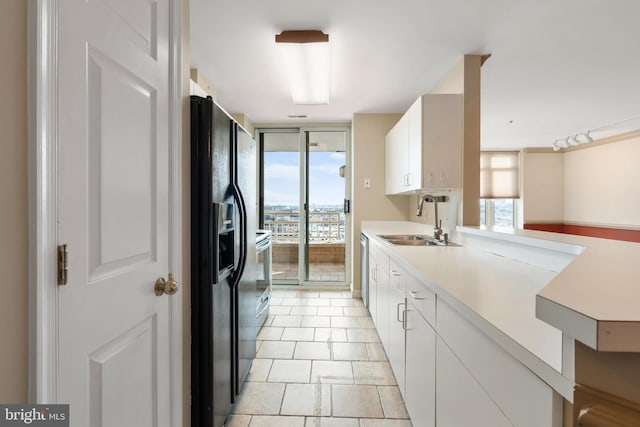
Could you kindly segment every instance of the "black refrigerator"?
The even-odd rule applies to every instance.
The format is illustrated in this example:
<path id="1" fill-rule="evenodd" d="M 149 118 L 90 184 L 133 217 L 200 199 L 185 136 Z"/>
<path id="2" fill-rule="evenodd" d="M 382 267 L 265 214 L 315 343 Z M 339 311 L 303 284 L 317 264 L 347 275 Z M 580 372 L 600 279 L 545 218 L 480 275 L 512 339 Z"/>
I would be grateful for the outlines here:
<path id="1" fill-rule="evenodd" d="M 256 229 L 256 175 L 257 161 L 255 141 L 221 108 L 210 98 L 191 96 L 191 303 L 192 355 L 191 359 L 192 427 L 219 427 L 223 425 L 248 373 L 256 351 L 256 281 L 258 268 L 255 243 Z"/>

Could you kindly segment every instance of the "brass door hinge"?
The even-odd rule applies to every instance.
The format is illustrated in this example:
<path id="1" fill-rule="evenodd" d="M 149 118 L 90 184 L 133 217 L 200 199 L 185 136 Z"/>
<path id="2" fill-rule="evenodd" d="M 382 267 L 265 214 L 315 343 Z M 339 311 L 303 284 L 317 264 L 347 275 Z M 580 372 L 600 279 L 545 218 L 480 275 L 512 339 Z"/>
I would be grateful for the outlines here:
<path id="1" fill-rule="evenodd" d="M 58 260 L 58 274 L 57 281 L 58 285 L 67 285 L 68 267 L 68 250 L 66 244 L 58 245 L 58 252 L 57 250 Z"/>

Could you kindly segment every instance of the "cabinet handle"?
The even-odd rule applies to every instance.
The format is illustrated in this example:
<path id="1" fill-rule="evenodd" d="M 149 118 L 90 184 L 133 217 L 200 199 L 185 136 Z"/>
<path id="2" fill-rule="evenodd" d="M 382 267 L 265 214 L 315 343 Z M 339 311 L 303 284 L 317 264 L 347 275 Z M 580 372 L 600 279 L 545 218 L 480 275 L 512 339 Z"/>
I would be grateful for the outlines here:
<path id="1" fill-rule="evenodd" d="M 398 322 L 402 322 L 404 325 L 404 316 L 402 320 L 400 317 L 400 306 L 404 304 L 406 307 L 406 303 L 407 302 L 403 303 L 402 302 L 397 304 L 397 312 L 396 319 Z"/>
<path id="2" fill-rule="evenodd" d="M 413 183 L 413 179 L 412 181 L 413 174 L 411 173 L 410 172 L 407 176 L 407 186 L 411 186 Z"/>
<path id="3" fill-rule="evenodd" d="M 411 310 L 405 309 L 402 313 L 402 327 L 404 331 L 408 330 L 407 323 L 407 313 Z"/>
<path id="4" fill-rule="evenodd" d="M 391 274 L 396 277 L 401 276 L 402 276 L 402 273 L 399 272 L 395 270 L 391 270 Z"/>
<path id="5" fill-rule="evenodd" d="M 417 296 L 417 291 L 411 291 L 409 292 L 412 298 L 418 300 L 422 300 L 426 298 Z"/>

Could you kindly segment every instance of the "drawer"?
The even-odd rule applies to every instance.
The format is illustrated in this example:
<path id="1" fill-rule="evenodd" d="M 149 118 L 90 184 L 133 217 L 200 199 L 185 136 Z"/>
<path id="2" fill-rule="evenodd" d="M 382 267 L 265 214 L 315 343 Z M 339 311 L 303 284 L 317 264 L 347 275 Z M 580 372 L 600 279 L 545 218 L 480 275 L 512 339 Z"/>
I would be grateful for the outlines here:
<path id="1" fill-rule="evenodd" d="M 403 297 L 406 296 L 406 287 L 407 275 L 404 269 L 397 264 L 393 259 L 390 259 L 389 264 L 389 277 L 392 284 L 399 290 Z"/>
<path id="2" fill-rule="evenodd" d="M 372 239 L 370 239 L 369 253 L 370 257 L 374 259 L 376 264 L 386 273 L 390 272 L 389 271 L 389 257 L 388 255 L 381 246 L 381 244 L 377 242 Z"/>
<path id="3" fill-rule="evenodd" d="M 406 275 L 406 297 L 413 305 L 420 314 L 435 328 L 436 322 L 436 296 L 434 292 L 430 290 L 427 286 L 421 283 L 411 275 Z"/>

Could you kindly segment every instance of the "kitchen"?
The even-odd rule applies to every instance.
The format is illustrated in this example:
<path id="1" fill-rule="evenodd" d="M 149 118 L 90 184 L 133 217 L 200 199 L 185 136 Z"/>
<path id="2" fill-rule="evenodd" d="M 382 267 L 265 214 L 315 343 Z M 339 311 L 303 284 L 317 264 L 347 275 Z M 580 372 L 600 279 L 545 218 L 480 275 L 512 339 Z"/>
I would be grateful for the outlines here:
<path id="1" fill-rule="evenodd" d="M 521 210 L 524 222 L 554 224 L 587 223 L 593 225 L 618 225 L 622 228 L 631 228 L 639 222 L 632 214 L 637 211 L 632 195 L 638 194 L 632 168 L 608 168 L 594 180 L 590 171 L 595 166 L 606 167 L 622 160 L 633 158 L 635 138 L 631 138 L 589 149 L 556 153 L 528 151 L 522 156 L 523 174 L 536 177 L 545 185 L 528 184 L 529 180 L 523 179 L 522 201 L 525 207 Z M 483 102 L 491 97 L 494 92 L 496 81 L 491 88 L 492 79 L 491 66 L 496 67 L 506 55 L 491 47 L 489 42 L 486 48 L 465 46 L 465 50 L 450 54 L 443 65 L 435 66 L 422 65 L 410 68 L 424 69 L 430 83 L 416 83 L 416 87 L 407 87 L 407 93 L 398 104 L 385 110 L 370 111 L 354 108 L 350 112 L 353 141 L 352 181 L 355 190 L 352 195 L 353 207 L 353 236 L 359 236 L 361 220 L 411 220 L 415 207 L 415 198 L 406 196 L 385 196 L 382 173 L 384 169 L 382 148 L 384 137 L 415 97 L 430 90 L 445 73 L 458 61 L 462 54 L 482 48 L 480 52 L 493 54 L 483 68 Z M 589 93 L 594 97 L 604 91 L 610 93 L 612 97 L 598 102 L 605 108 L 581 116 L 582 122 L 569 123 L 577 114 L 561 114 L 550 107 L 544 108 L 539 100 L 540 120 L 535 122 L 531 128 L 521 130 L 523 134 L 538 135 L 534 143 L 522 143 L 527 147 L 549 147 L 559 138 L 564 138 L 597 127 L 614 123 L 631 117 L 635 112 L 624 108 L 624 102 L 634 98 L 628 91 L 620 92 L 616 84 L 625 80 L 621 77 L 608 80 L 612 86 L 604 90 L 592 81 L 592 89 L 581 93 Z M 616 22 L 610 24 L 620 32 L 620 40 L 610 43 L 617 49 L 608 49 L 613 56 L 623 50 L 624 30 L 632 31 L 633 24 L 625 25 L 623 21 L 634 14 L 630 13 L 625 16 L 615 16 Z M 505 116 L 499 122 L 500 129 L 507 140 L 513 140 L 516 126 L 526 125 L 518 119 Z M 223 82 L 217 76 L 208 76 L 215 84 L 221 104 L 226 92 L 233 92 L 234 97 L 241 95 L 244 90 Z M 576 27 L 585 22 L 592 23 L 598 19 L 609 15 L 605 12 L 591 16 L 587 10 L 576 7 L 581 12 L 577 15 L 565 14 L 568 23 L 569 17 L 576 20 Z M 522 67 L 542 67 L 538 74 L 549 76 L 544 71 L 552 68 L 549 62 L 530 64 L 527 58 L 518 57 L 520 67 L 511 70 L 515 76 Z M 522 100 L 508 104 L 504 98 L 501 102 L 495 101 L 483 106 L 483 119 L 490 114 L 495 105 L 503 105 L 512 111 L 517 111 Z M 541 119 L 545 109 L 565 124 L 561 129 L 553 131 L 547 129 L 554 120 L 548 117 Z M 537 103 L 535 93 L 514 91 L 514 97 L 527 99 L 527 106 Z M 383 96 L 390 99 L 396 96 L 397 90 L 387 92 L 386 85 L 380 82 L 374 85 Z M 238 111 L 258 122 L 247 108 L 241 106 L 235 107 L 225 104 L 231 111 Z M 358 262 L 353 262 L 354 271 L 352 281 L 356 290 L 359 276 Z M 498 143 L 498 138 L 487 138 L 483 135 L 481 139 L 495 141 L 496 146 L 486 148 L 514 148 L 508 144 L 501 147 Z M 281 27 L 271 30 L 266 37 L 270 44 L 274 35 L 285 28 Z M 634 69 L 635 61 L 631 60 L 622 67 L 631 73 Z M 361 184 L 365 178 L 371 179 L 371 189 L 364 189 Z M 572 86 L 569 82 L 577 83 L 565 75 L 561 86 Z M 568 103 L 575 99 L 565 92 L 561 99 Z M 352 260 L 359 259 L 357 247 L 353 244 Z M 565 40 L 566 33 L 549 37 L 553 40 Z M 249 46 L 240 36 L 238 45 L 243 49 Z M 443 11 L 455 15 L 460 12 L 453 7 Z M 535 92 L 537 84 L 551 84 L 534 80 L 531 86 Z M 296 107 L 288 114 L 304 112 L 302 107 Z M 25 345 L 16 345 L 21 354 L 26 354 Z M 598 153 L 592 155 L 596 159 L 584 160 L 588 152 Z M 483 132 L 491 128 L 491 123 L 482 123 Z M 621 133 L 632 130 L 622 126 L 615 131 Z M 488 21 L 500 29 L 500 24 L 488 17 Z M 425 221 L 430 221 L 431 209 L 427 209 Z M 327 29 L 333 40 L 339 39 L 336 34 Z M 600 55 L 601 62 L 615 62 L 613 57 L 603 61 Z M 383 42 L 371 44 L 381 49 Z M 563 168 L 550 169 L 550 163 Z M 337 101 L 328 105 L 332 108 L 339 105 Z M 593 54 L 587 54 L 588 59 L 595 61 Z M 586 63 L 574 62 L 574 66 L 578 67 Z M 535 133 L 541 129 L 550 135 Z M 613 174 L 624 169 L 625 175 Z M 356 13 L 347 7 L 345 13 Z M 336 122 L 336 116 L 325 119 Z M 562 88 L 555 87 L 556 92 L 562 93 Z M 376 58 L 375 53 L 371 53 L 369 58 Z M 612 212 L 611 206 L 620 207 Z M 16 389 L 24 389 L 25 385 L 20 385 Z M 23 278 L 15 283 L 25 283 Z M 597 64 L 593 64 L 594 69 L 599 69 Z M 287 97 L 285 88 L 282 97 Z M 536 16 L 535 11 L 526 10 Z M 395 76 L 393 80 L 404 80 Z M 595 81 L 602 81 L 596 75 Z M 24 384 L 19 378 L 17 384 Z M 248 57 L 256 58 L 249 52 Z M 601 36 L 594 33 L 593 38 Z M 522 51 L 527 51 L 525 44 Z M 365 209 L 372 206 L 376 209 Z M 385 114 L 391 111 L 395 114 Z"/>

